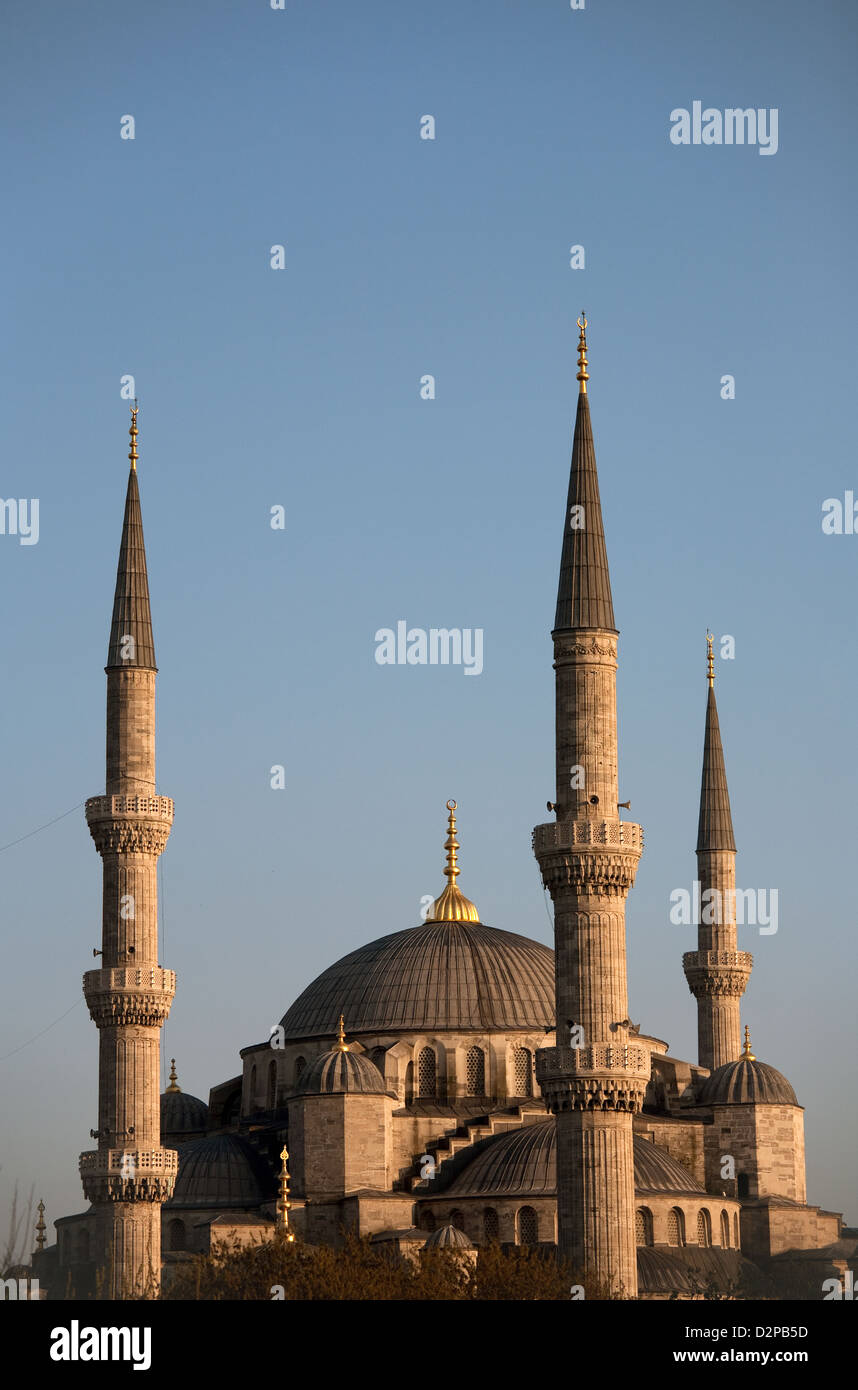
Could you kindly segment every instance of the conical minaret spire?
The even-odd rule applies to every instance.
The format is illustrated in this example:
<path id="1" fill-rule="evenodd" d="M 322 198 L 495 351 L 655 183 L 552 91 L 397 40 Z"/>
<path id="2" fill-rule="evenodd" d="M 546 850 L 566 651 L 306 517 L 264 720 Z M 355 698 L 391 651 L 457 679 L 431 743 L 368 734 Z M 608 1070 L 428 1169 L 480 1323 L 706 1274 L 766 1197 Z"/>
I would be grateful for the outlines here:
<path id="1" fill-rule="evenodd" d="M 156 670 L 145 550 L 137 473 L 137 404 L 132 409 L 130 464 L 114 600 L 107 665 L 107 669 L 135 667 Z"/>
<path id="2" fill-rule="evenodd" d="M 159 1283 L 161 1203 L 172 1194 L 177 1166 L 176 1152 L 160 1146 L 160 1033 L 175 992 L 175 975 L 158 964 L 157 861 L 166 844 L 173 818 L 173 800 L 156 794 L 155 749 L 155 662 L 137 474 L 137 404 L 132 410 L 130 463 L 107 665 L 106 790 L 86 803 L 87 823 L 103 863 L 101 966 L 84 974 L 84 991 L 91 1016 L 99 1030 L 99 1106 L 96 1150 L 80 1155 L 84 1191 L 96 1210 L 94 1260 L 102 1278 L 105 1298 L 155 1294 Z"/>
<path id="3" fill-rule="evenodd" d="M 597 471 L 586 383 L 589 378 L 586 356 L 586 314 L 579 319 L 579 393 L 573 439 L 570 478 L 564 526 L 558 594 L 554 630 L 589 628 L 615 631 L 615 624 Z"/>
<path id="4" fill-rule="evenodd" d="M 625 901 L 642 849 L 642 828 L 618 819 L 616 688 L 617 641 L 587 390 L 586 316 L 579 318 L 578 397 L 553 638 L 556 698 L 556 823 L 534 828 L 534 851 L 554 903 L 557 1047 L 540 1050 L 536 1069 L 546 1101 L 557 1117 L 558 1227 L 560 1254 L 596 1288 L 635 1298 L 637 1292 L 632 1117 L 641 1108 L 650 1073 L 649 1053 L 630 1032 L 626 972 Z"/>
<path id="5" fill-rule="evenodd" d="M 697 844 L 699 895 L 698 950 L 683 954 L 683 968 L 691 991 L 698 1001 L 698 1058 L 700 1065 L 712 1070 L 741 1056 L 740 1000 L 747 985 L 753 961 L 750 953 L 737 951 L 735 860 L 736 851 L 723 751 L 714 686 L 713 635 L 707 631 L 707 700 Z"/>
<path id="6" fill-rule="evenodd" d="M 708 688 L 697 846 L 697 852 L 712 850 L 736 852 L 733 830 L 723 751 L 714 686 L 714 658 L 712 650 L 713 636 L 707 633 Z"/>

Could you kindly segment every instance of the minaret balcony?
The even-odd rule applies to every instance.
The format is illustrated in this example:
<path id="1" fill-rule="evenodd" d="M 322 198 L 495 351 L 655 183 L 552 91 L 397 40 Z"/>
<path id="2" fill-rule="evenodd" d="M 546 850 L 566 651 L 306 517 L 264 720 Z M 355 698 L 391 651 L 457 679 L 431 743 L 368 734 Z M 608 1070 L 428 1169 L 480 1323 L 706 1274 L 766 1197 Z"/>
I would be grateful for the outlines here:
<path id="1" fill-rule="evenodd" d="M 178 1170 L 178 1153 L 175 1149 L 159 1148 L 150 1150 L 110 1149 L 83 1152 L 80 1156 L 79 1167 L 85 1195 L 91 1201 L 141 1201 L 164 1202 L 172 1195 Z"/>
<path id="2" fill-rule="evenodd" d="M 539 1049 L 536 1054 L 536 1074 L 538 1080 L 549 1079 L 553 1076 L 594 1076 L 620 1072 L 644 1078 L 648 1081 L 651 1073 L 650 1048 L 638 1043 L 607 1043 L 578 1048 L 566 1046 Z"/>
<path id="3" fill-rule="evenodd" d="M 624 896 L 633 884 L 643 845 L 643 828 L 637 824 L 611 819 L 582 818 L 540 825 L 533 830 L 533 846 L 545 886 L 553 897 L 570 893 L 574 895 Z"/>
<path id="4" fill-rule="evenodd" d="M 135 818 L 141 817 L 161 819 L 172 823 L 174 816 L 174 802 L 172 798 L 160 796 L 120 795 L 90 797 L 85 804 L 85 811 L 87 822 L 128 816 Z"/>
<path id="5" fill-rule="evenodd" d="M 85 804 L 85 814 L 91 834 L 99 853 L 144 854 L 158 856 L 163 850 L 168 839 L 174 816 L 174 802 L 170 797 L 131 795 L 106 795 L 89 798 Z"/>
<path id="6" fill-rule="evenodd" d="M 636 1113 L 640 1111 L 651 1074 L 650 1049 L 639 1044 L 613 1043 L 580 1048 L 565 1046 L 537 1050 L 535 1073 L 547 1105 L 552 1112 L 578 1110 L 616 1110 Z"/>
<path id="7" fill-rule="evenodd" d="M 696 997 L 703 995 L 726 996 L 742 996 L 754 963 L 752 953 L 741 951 L 699 950 L 683 953 L 683 967 L 690 990 Z"/>
<path id="8" fill-rule="evenodd" d="M 592 819 L 588 817 L 555 822 L 536 826 L 533 832 L 533 848 L 537 855 L 544 850 L 571 848 L 581 846 L 601 846 L 622 848 L 640 855 L 643 850 L 643 830 L 640 825 L 615 819 Z"/>
<path id="9" fill-rule="evenodd" d="M 83 975 L 83 990 L 92 1019 L 99 1027 L 138 1026 L 162 1026 L 168 1015 L 175 994 L 176 976 L 174 971 L 157 967 L 117 967 L 88 971 Z"/>

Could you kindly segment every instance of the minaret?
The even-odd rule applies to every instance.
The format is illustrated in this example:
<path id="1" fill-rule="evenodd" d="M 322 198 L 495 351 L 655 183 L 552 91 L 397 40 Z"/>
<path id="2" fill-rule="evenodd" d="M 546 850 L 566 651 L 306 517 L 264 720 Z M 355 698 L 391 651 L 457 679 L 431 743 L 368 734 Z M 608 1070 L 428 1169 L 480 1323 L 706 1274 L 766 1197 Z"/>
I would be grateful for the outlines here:
<path id="1" fill-rule="evenodd" d="M 103 1279 L 101 1294 L 108 1299 L 156 1292 L 160 1280 L 161 1205 L 172 1193 L 177 1167 L 177 1151 L 162 1148 L 160 1140 L 160 1032 L 175 993 L 175 973 L 157 965 L 157 861 L 166 844 L 173 819 L 173 800 L 155 793 L 155 661 L 137 473 L 137 406 L 132 407 L 130 467 L 107 662 L 106 794 L 86 801 L 86 819 L 103 864 L 102 950 L 100 968 L 84 974 L 84 992 L 91 1015 L 99 1030 L 99 1098 L 97 1150 L 81 1154 L 80 1168 L 84 1191 L 96 1210 L 95 1264 Z"/>
<path id="2" fill-rule="evenodd" d="M 537 1073 L 547 1104 L 557 1117 L 558 1211 L 559 1250 L 578 1276 L 587 1276 L 599 1290 L 634 1298 L 637 1294 L 632 1117 L 641 1107 L 650 1072 L 649 1053 L 629 1030 L 626 973 L 625 898 L 633 882 L 643 843 L 641 827 L 618 819 L 616 699 L 617 643 L 587 392 L 586 319 L 579 319 L 579 388 L 553 642 L 556 679 L 556 804 L 556 822 L 534 828 L 534 852 L 554 904 L 557 1046 L 537 1053 Z"/>
<path id="3" fill-rule="evenodd" d="M 707 632 L 707 671 L 708 689 L 697 847 L 700 913 L 697 951 L 683 954 L 683 968 L 698 1009 L 698 1058 L 700 1065 L 712 1070 L 741 1056 L 740 1004 L 753 964 L 752 954 L 737 950 L 735 879 L 735 844 L 714 686 L 713 636 Z"/>

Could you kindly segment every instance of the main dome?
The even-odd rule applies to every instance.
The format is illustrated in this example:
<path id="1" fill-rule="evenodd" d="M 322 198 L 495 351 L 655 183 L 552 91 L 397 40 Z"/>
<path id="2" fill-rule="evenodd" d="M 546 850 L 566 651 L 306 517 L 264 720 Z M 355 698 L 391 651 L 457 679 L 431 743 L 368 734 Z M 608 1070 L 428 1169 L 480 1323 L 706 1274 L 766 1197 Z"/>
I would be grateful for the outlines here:
<path id="1" fill-rule="evenodd" d="M 525 937 L 471 921 L 434 921 L 377 939 L 347 955 L 323 972 L 295 1001 L 280 1021 L 287 1040 L 316 1037 L 328 1038 L 337 1032 L 339 1016 L 344 1015 L 349 1034 L 454 1031 L 511 1031 L 552 1029 L 555 1012 L 554 955 L 549 947 Z"/>

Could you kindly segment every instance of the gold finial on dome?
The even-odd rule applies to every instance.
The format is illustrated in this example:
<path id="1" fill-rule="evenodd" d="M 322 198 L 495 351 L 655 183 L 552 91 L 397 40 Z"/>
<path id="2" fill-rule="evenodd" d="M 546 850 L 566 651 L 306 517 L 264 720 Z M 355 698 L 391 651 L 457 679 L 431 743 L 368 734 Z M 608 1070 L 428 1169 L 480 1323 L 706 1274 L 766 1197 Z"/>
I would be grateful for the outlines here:
<path id="1" fill-rule="evenodd" d="M 339 1018 L 338 1031 L 338 1039 L 334 1049 L 343 1052 L 348 1052 L 351 1046 L 345 1042 L 345 1037 L 344 1017 L 342 1013 Z"/>
<path id="2" fill-rule="evenodd" d="M 289 1175 L 287 1165 L 289 1154 L 285 1145 L 280 1153 L 281 1163 L 281 1171 L 279 1179 L 280 1194 L 276 1206 L 277 1213 L 276 1226 L 279 1234 L 288 1242 L 294 1242 L 295 1237 L 289 1226 L 289 1211 L 292 1205 L 289 1199 Z"/>
<path id="3" fill-rule="evenodd" d="M 457 851 L 460 845 L 456 838 L 456 826 L 455 811 L 457 807 L 456 801 L 451 799 L 446 804 L 449 813 L 448 820 L 448 835 L 444 845 L 448 856 L 444 872 L 449 882 L 440 896 L 436 899 L 427 917 L 427 922 L 471 921 L 480 922 L 477 907 L 461 893 L 455 881 L 460 872 L 457 860 Z"/>
<path id="4" fill-rule="evenodd" d="M 167 1093 L 177 1093 L 181 1092 L 181 1088 L 177 1085 L 177 1075 L 176 1071 L 175 1058 L 171 1058 L 170 1084 L 167 1088 Z"/>
<path id="5" fill-rule="evenodd" d="M 578 371 L 576 379 L 579 383 L 579 394 L 586 394 L 589 377 L 587 370 L 587 356 L 586 329 L 588 322 L 585 314 L 582 310 L 582 316 L 576 320 L 580 333 L 578 347 Z"/>
<path id="6" fill-rule="evenodd" d="M 38 1206 L 39 1218 L 36 1224 L 37 1240 L 37 1250 L 43 1250 L 45 1243 L 45 1238 L 44 1234 L 46 1227 L 44 1220 L 45 1205 L 43 1200 L 40 1199 Z"/>
<path id="7" fill-rule="evenodd" d="M 131 408 L 131 416 L 132 420 L 129 432 L 131 443 L 130 451 L 128 456 L 131 463 L 131 467 L 132 471 L 136 471 L 138 455 L 137 450 L 137 433 L 138 435 L 137 422 L 138 405 L 136 397 Z"/>
<path id="8" fill-rule="evenodd" d="M 707 628 L 707 633 L 706 637 L 707 643 L 707 653 L 708 673 L 707 671 L 708 684 L 710 688 L 714 688 L 714 661 L 713 650 L 714 636 Z"/>
<path id="9" fill-rule="evenodd" d="M 745 1060 L 753 1061 L 757 1059 L 751 1050 L 750 1033 L 749 1027 L 746 1024 L 745 1029 L 745 1037 L 744 1048 L 742 1056 Z"/>

